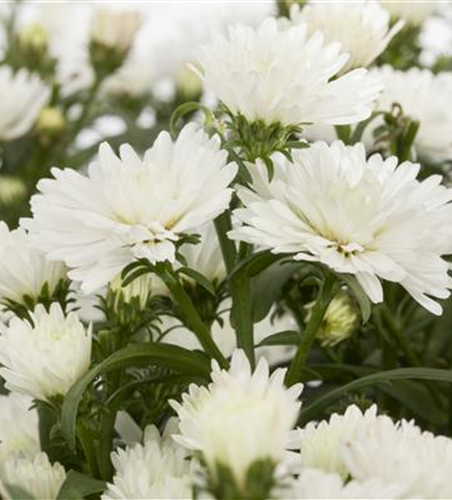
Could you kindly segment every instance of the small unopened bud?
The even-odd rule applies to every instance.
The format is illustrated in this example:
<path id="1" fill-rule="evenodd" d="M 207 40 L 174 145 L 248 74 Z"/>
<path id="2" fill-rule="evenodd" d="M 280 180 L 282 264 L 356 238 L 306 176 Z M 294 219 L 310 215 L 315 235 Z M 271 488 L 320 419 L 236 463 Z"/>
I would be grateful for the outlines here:
<path id="1" fill-rule="evenodd" d="M 48 46 L 48 34 L 44 27 L 36 23 L 32 23 L 27 26 L 17 34 L 19 50 L 23 53 L 32 54 L 36 55 L 46 53 Z"/>
<path id="2" fill-rule="evenodd" d="M 184 101 L 197 101 L 201 97 L 203 88 L 202 83 L 198 75 L 188 66 L 184 64 L 179 69 L 176 74 L 176 93 L 179 100 Z"/>
<path id="3" fill-rule="evenodd" d="M 358 324 L 358 313 L 355 305 L 350 296 L 344 292 L 340 292 L 334 297 L 329 305 L 317 334 L 317 337 L 323 346 L 333 346 L 350 337 L 354 332 Z M 313 303 L 309 305 L 310 310 L 308 314 L 308 320 L 311 313 Z"/>
<path id="4" fill-rule="evenodd" d="M 124 287 L 122 284 L 122 277 L 119 275 L 111 281 L 110 286 L 111 291 L 115 293 L 117 298 L 117 302 L 118 304 L 122 295 L 122 302 L 129 305 L 133 301 L 138 301 L 140 308 L 144 309 L 152 293 L 152 278 L 150 274 L 146 274 L 137 278 Z"/>
<path id="5" fill-rule="evenodd" d="M 91 35 L 90 50 L 91 58 L 94 68 L 98 72 L 104 72 L 107 74 L 121 67 L 131 48 L 142 22 L 142 18 L 139 12 L 135 11 L 116 11 L 103 8 L 100 8 L 95 11 L 91 26 Z"/>
<path id="6" fill-rule="evenodd" d="M 45 107 L 39 114 L 36 126 L 38 133 L 43 134 L 48 137 L 54 137 L 58 135 L 62 132 L 65 127 L 66 122 L 64 115 L 61 110 L 55 107 Z"/>
<path id="7" fill-rule="evenodd" d="M 5 207 L 22 201 L 26 199 L 27 193 L 27 188 L 24 182 L 21 178 L 9 176 L 10 175 L 0 175 L 0 205 Z"/>

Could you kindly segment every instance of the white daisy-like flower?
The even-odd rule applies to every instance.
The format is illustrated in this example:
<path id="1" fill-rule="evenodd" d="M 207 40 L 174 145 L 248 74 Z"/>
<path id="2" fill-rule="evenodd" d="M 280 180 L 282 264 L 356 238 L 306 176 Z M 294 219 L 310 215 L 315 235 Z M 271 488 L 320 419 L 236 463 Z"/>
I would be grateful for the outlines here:
<path id="1" fill-rule="evenodd" d="M 44 254 L 32 245 L 28 234 L 21 228 L 10 231 L 5 223 L 0 220 L 0 301 L 11 301 L 22 303 L 25 296 L 33 300 L 37 299 L 46 285 L 50 295 L 54 292 L 59 282 L 66 277 L 66 267 L 60 262 L 49 261 Z"/>
<path id="2" fill-rule="evenodd" d="M 186 451 L 174 443 L 168 430 L 172 430 L 173 425 L 168 425 L 162 437 L 154 425 L 146 428 L 144 438 L 144 443 L 131 445 L 124 450 L 120 449 L 112 454 L 112 460 L 115 470 L 113 483 L 108 484 L 107 490 L 102 495 L 102 500 L 141 499 L 186 499 L 191 498 L 190 461 L 186 459 Z"/>
<path id="3" fill-rule="evenodd" d="M 420 122 L 420 126 L 414 141 L 414 145 L 419 156 L 437 162 L 452 159 L 452 116 L 448 107 L 452 94 L 452 72 L 434 74 L 429 70 L 425 69 L 413 68 L 405 72 L 396 70 L 388 66 L 371 71 L 385 82 L 385 88 L 377 102 L 376 110 L 390 111 L 393 104 L 398 103 L 406 115 Z M 375 120 L 372 124 L 365 139 L 367 144 L 372 130 L 382 124 L 382 120 Z"/>
<path id="4" fill-rule="evenodd" d="M 419 26 L 433 14 L 437 6 L 436 0 L 415 1 L 411 0 L 380 0 L 380 2 L 386 10 L 388 10 L 392 16 L 397 19 L 401 19 L 414 26 Z"/>
<path id="5" fill-rule="evenodd" d="M 15 73 L 11 67 L 7 66 L 1 66 L 0 69 L 0 140 L 7 141 L 15 139 L 26 134 L 31 129 L 43 107 L 49 102 L 50 96 L 50 88 L 44 84 L 38 76 L 30 73 L 24 67 Z"/>
<path id="6" fill-rule="evenodd" d="M 182 404 L 175 401 L 170 402 L 180 418 L 180 434 L 174 436 L 177 442 L 188 449 L 201 454 L 213 478 L 215 478 L 218 464 L 229 468 L 239 488 L 244 487 L 247 471 L 256 461 L 267 460 L 273 462 L 275 466 L 285 459 L 286 450 L 292 439 L 292 429 L 297 419 L 301 404 L 298 399 L 303 387 L 301 383 L 288 388 L 284 386 L 285 369 L 278 369 L 270 376 L 268 363 L 263 358 L 259 361 L 256 370 L 252 373 L 249 362 L 243 351 L 237 349 L 233 354 L 229 371 L 221 370 L 217 363 L 213 361 L 212 382 L 208 387 L 200 387 L 192 384 L 182 398 Z"/>
<path id="7" fill-rule="evenodd" d="M 400 495 L 403 490 L 402 486 L 397 483 L 393 484 L 377 479 L 371 479 L 361 482 L 352 480 L 344 484 L 344 480 L 339 474 L 329 473 L 316 469 L 307 469 L 302 471 L 298 478 L 293 483 L 289 491 L 285 492 L 284 498 L 303 499 L 307 499 L 311 500 L 316 499 L 342 499 L 346 500 L 355 499 L 391 499 L 400 498 Z"/>
<path id="8" fill-rule="evenodd" d="M 154 263 L 161 261 L 175 262 L 175 244 L 182 233 L 186 233 L 213 219 L 227 208 L 233 191 L 228 186 L 236 174 L 236 164 L 227 164 L 227 152 L 220 150 L 219 138 L 210 138 L 191 123 L 182 130 L 174 143 L 167 132 L 162 132 L 142 160 L 128 144 L 121 147 L 119 159 L 105 142 L 99 149 L 99 161 L 91 164 L 87 177 L 70 169 L 52 169 L 55 179 L 39 181 L 38 187 L 41 193 L 33 197 L 31 202 L 34 219 L 23 222 L 31 230 L 34 242 L 53 260 L 62 260 L 72 269 L 68 275 L 74 280 L 82 282 L 82 290 L 86 293 L 98 290 L 112 279 L 128 264 L 139 258 L 145 258 Z"/>
<path id="9" fill-rule="evenodd" d="M 0 463 L 5 460 L 18 453 L 24 456 L 34 457 L 40 450 L 38 415 L 36 409 L 32 408 L 32 401 L 29 397 L 16 393 L 10 393 L 7 395 L 0 395 Z"/>
<path id="10" fill-rule="evenodd" d="M 91 40 L 101 45 L 117 50 L 122 54 L 126 54 L 131 47 L 142 22 L 142 17 L 138 11 L 123 11 L 104 8 L 99 8 L 95 10 L 91 23 Z"/>
<path id="11" fill-rule="evenodd" d="M 319 30 L 324 34 L 326 41 L 331 42 L 337 41 L 341 43 L 342 51 L 350 54 L 350 58 L 345 66 L 341 69 L 341 73 L 360 67 L 367 67 L 384 51 L 391 40 L 400 30 L 404 26 L 404 21 L 399 21 L 390 27 L 390 14 L 375 0 L 360 0 L 352 2 L 323 2 L 316 0 L 311 0 L 307 5 L 301 8 L 295 4 L 291 10 L 291 21 L 295 24 L 306 24 L 310 35 Z"/>
<path id="12" fill-rule="evenodd" d="M 398 483 L 404 486 L 401 498 L 428 498 L 435 499 L 452 497 L 452 484 L 450 480 L 450 472 L 452 465 L 452 440 L 443 436 L 435 436 L 429 432 L 424 432 L 412 422 L 401 421 L 396 423 L 386 416 L 380 416 L 374 419 L 362 419 L 355 427 L 352 433 L 343 436 L 340 446 L 342 457 L 352 478 L 362 482 L 372 478 L 389 483 Z"/>
<path id="13" fill-rule="evenodd" d="M 257 244 L 278 253 L 293 254 L 293 259 L 321 262 L 337 272 L 355 275 L 367 295 L 375 303 L 383 301 L 383 290 L 380 279 L 400 283 L 413 298 L 434 314 L 441 314 L 442 308 L 434 299 L 448 298 L 452 282 L 448 273 L 449 265 L 441 256 L 451 253 L 451 231 L 450 227 L 452 190 L 440 185 L 441 176 L 432 176 L 422 182 L 416 179 L 421 165 L 405 162 L 399 165 L 396 157 L 385 159 L 375 154 L 367 160 L 364 145 L 347 146 L 338 141 L 329 146 L 319 141 L 303 151 L 293 152 L 293 164 L 280 155 L 274 157 L 275 176 L 269 183 L 266 168 L 260 161 L 249 170 L 253 178 L 253 188 L 242 188 L 238 193 L 246 208 L 234 211 L 244 225 L 228 233 L 232 238 Z"/>
<path id="14" fill-rule="evenodd" d="M 375 405 L 363 413 L 357 406 L 351 404 L 343 415 L 336 413 L 332 415 L 328 421 L 312 422 L 308 424 L 303 428 L 299 430 L 300 444 L 301 464 L 303 469 L 317 469 L 337 475 L 345 481 L 349 475 L 349 471 L 347 466 L 344 461 L 340 444 L 350 436 L 361 421 L 369 421 L 374 422 L 377 418 L 377 409 Z"/>
<path id="15" fill-rule="evenodd" d="M 339 41 L 324 45 L 324 36 L 319 31 L 309 38 L 307 26 L 303 25 L 287 28 L 279 25 L 275 19 L 268 19 L 257 29 L 241 25 L 230 27 L 228 37 L 217 34 L 211 42 L 201 47 L 198 59 L 205 87 L 224 103 L 233 114 L 241 113 L 249 122 L 261 120 L 267 124 L 297 125 L 313 123 L 346 124 L 355 123 L 365 119 L 371 114 L 371 106 L 382 87 L 379 81 L 367 75 L 365 69 L 357 69 L 334 79 L 344 67 L 349 58 L 348 54 L 341 53 Z"/>
<path id="16" fill-rule="evenodd" d="M 46 500 L 55 500 L 66 477 L 65 469 L 59 463 L 51 464 L 48 457 L 45 453 L 39 453 L 33 458 L 21 456 L 16 456 L 0 463 L 0 494 L 4 500 L 10 500 L 18 496 L 10 496 L 7 487 L 17 487 L 24 492 L 30 494 L 31 498 Z"/>
<path id="17" fill-rule="evenodd" d="M 38 305 L 30 315 L 33 323 L 14 317 L 0 335 L 0 362 L 3 366 L 0 370 L 0 374 L 6 381 L 6 386 L 9 390 L 18 392 L 39 400 L 47 400 L 57 395 L 65 395 L 75 382 L 89 369 L 91 357 L 91 326 L 86 330 L 74 311 L 65 316 L 59 304 L 53 302 L 48 313 L 42 305 Z"/>

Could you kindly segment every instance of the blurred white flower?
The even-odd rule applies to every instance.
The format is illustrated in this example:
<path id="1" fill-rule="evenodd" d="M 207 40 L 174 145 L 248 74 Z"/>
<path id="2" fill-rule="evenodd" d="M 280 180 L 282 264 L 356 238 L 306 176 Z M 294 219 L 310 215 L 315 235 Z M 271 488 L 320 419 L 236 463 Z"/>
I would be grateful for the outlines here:
<path id="1" fill-rule="evenodd" d="M 452 94 L 452 72 L 440 73 L 436 75 L 426 69 L 413 68 L 405 72 L 394 70 L 390 65 L 371 71 L 384 81 L 385 88 L 377 102 L 376 110 L 389 111 L 394 103 L 401 105 L 403 113 L 420 122 L 420 127 L 414 141 L 414 146 L 420 157 L 439 162 L 452 158 L 452 115 L 448 107 Z M 382 124 L 382 120 L 375 120 L 368 130 L 368 137 L 364 139 L 368 142 L 371 131 Z"/>
<path id="2" fill-rule="evenodd" d="M 104 8 L 97 8 L 94 13 L 91 23 L 91 41 L 115 50 L 122 54 L 126 54 L 131 47 L 142 22 L 142 18 L 139 11 L 123 11 Z"/>
<path id="3" fill-rule="evenodd" d="M 291 488 L 284 498 L 303 499 L 333 499 L 337 500 L 342 499 L 346 500 L 357 499 L 389 499 L 400 498 L 402 487 L 397 483 L 393 484 L 377 479 L 371 479 L 361 482 L 353 480 L 349 481 L 345 484 L 343 478 L 337 474 L 329 473 L 315 469 L 307 469 L 302 471 L 300 475 L 293 483 Z"/>
<path id="4" fill-rule="evenodd" d="M 436 0 L 426 0 L 422 1 L 410 0 L 380 0 L 384 8 L 389 11 L 392 16 L 397 19 L 401 19 L 414 26 L 419 26 L 433 14 L 437 6 Z"/>
<path id="5" fill-rule="evenodd" d="M 229 203 L 233 191 L 227 187 L 235 176 L 237 168 L 236 164 L 226 164 L 228 154 L 221 150 L 218 138 L 211 138 L 191 124 L 184 127 L 175 143 L 165 131 L 161 133 L 154 144 L 141 159 L 129 145 L 122 145 L 119 159 L 105 142 L 99 149 L 99 161 L 89 166 L 88 177 L 71 170 L 52 169 L 55 180 L 41 180 L 38 185 L 41 194 L 35 195 L 31 202 L 34 218 L 23 223 L 31 229 L 33 240 L 37 246 L 47 253 L 50 259 L 63 260 L 72 270 L 68 275 L 76 281 L 81 281 L 83 291 L 87 293 L 97 290 L 108 283 L 128 264 L 139 258 L 145 258 L 154 263 L 167 260 L 175 262 L 175 245 L 181 233 L 189 232 L 223 212 Z"/>
<path id="6" fill-rule="evenodd" d="M 53 302 L 48 313 L 42 305 L 38 305 L 30 314 L 33 325 L 27 321 L 14 317 L 0 335 L 0 362 L 3 366 L 0 370 L 0 375 L 5 379 L 7 388 L 40 400 L 46 400 L 58 395 L 65 395 L 75 382 L 89 369 L 91 357 L 91 325 L 86 332 L 77 315 L 74 311 L 65 316 L 59 304 Z"/>
<path id="7" fill-rule="evenodd" d="M 11 500 L 19 497 L 8 494 L 7 486 L 17 487 L 24 492 L 29 493 L 31 498 L 46 500 L 55 500 L 62 485 L 66 477 L 65 469 L 58 463 L 51 464 L 48 457 L 45 453 L 39 453 L 33 458 L 17 456 L 0 463 L 0 494 L 4 500 Z"/>
<path id="8" fill-rule="evenodd" d="M 40 450 L 38 419 L 38 415 L 36 409 L 31 409 L 33 401 L 28 397 L 17 393 L 10 393 L 6 395 L 0 395 L 0 463 L 11 457 L 12 455 L 19 454 L 23 456 L 34 457 Z"/>
<path id="9" fill-rule="evenodd" d="M 49 102 L 50 96 L 50 89 L 41 80 L 37 75 L 29 73 L 26 69 L 22 68 L 15 73 L 10 66 L 0 66 L 0 140 L 6 141 L 15 139 L 26 134 L 33 126 L 42 108 Z"/>
<path id="10" fill-rule="evenodd" d="M 170 402 L 180 418 L 180 434 L 174 436 L 175 440 L 189 450 L 201 453 L 212 477 L 216 477 L 217 466 L 221 465 L 229 468 L 239 488 L 244 487 L 247 471 L 256 461 L 268 460 L 276 466 L 284 459 L 286 450 L 292 438 L 292 429 L 297 419 L 301 404 L 298 399 L 303 387 L 301 383 L 288 388 L 284 386 L 285 369 L 278 369 L 270 376 L 268 363 L 264 359 L 260 360 L 255 371 L 251 371 L 249 362 L 243 351 L 237 349 L 232 357 L 229 371 L 221 370 L 216 362 L 213 362 L 212 382 L 207 388 L 191 385 L 187 393 L 183 394 L 181 403 L 174 401 Z"/>
<path id="11" fill-rule="evenodd" d="M 253 188 L 242 188 L 238 193 L 246 208 L 234 212 L 245 225 L 229 233 L 232 238 L 258 244 L 273 251 L 293 254 L 294 259 L 320 262 L 340 273 L 354 274 L 368 296 L 375 303 L 383 301 L 383 290 L 380 279 L 400 283 L 413 298 L 434 314 L 441 314 L 442 308 L 433 298 L 443 299 L 449 297 L 452 281 L 448 273 L 449 265 L 441 256 L 451 253 L 452 190 L 440 185 L 441 176 L 432 176 L 422 182 L 416 179 L 421 165 L 405 162 L 399 165 L 396 157 L 385 159 L 375 154 L 367 160 L 364 145 L 347 146 L 338 141 L 329 146 L 319 141 L 306 150 L 293 152 L 293 164 L 280 155 L 274 157 L 275 174 L 272 182 L 268 182 L 267 168 L 260 161 L 249 169 L 253 179 Z"/>
<path id="12" fill-rule="evenodd" d="M 386 416 L 382 415 L 375 419 L 362 419 L 355 427 L 352 433 L 343 436 L 341 446 L 342 457 L 353 479 L 364 481 L 372 478 L 389 483 L 398 483 L 404 486 L 401 498 L 428 498 L 435 499 L 452 497 L 452 483 L 450 479 L 450 471 L 452 467 L 452 440 L 443 436 L 435 436 L 429 432 L 424 432 L 412 422 L 401 421 L 396 423 Z"/>
<path id="13" fill-rule="evenodd" d="M 318 0 L 312 0 L 302 8 L 296 5 L 291 8 L 291 19 L 294 24 L 306 24 L 309 34 L 313 35 L 318 30 L 323 33 L 327 42 L 341 42 L 341 50 L 350 54 L 350 58 L 342 69 L 341 73 L 360 67 L 368 67 L 386 48 L 390 41 L 400 30 L 405 22 L 399 21 L 390 27 L 390 14 L 375 0 L 360 0 L 352 2 L 330 2 L 326 3 Z"/>
<path id="14" fill-rule="evenodd" d="M 43 290 L 43 286 L 47 285 L 49 294 L 53 293 L 59 282 L 66 277 L 66 269 L 63 263 L 49 261 L 41 252 L 32 245 L 28 234 L 21 228 L 10 231 L 4 222 L 0 220 L 0 301 L 14 301 L 22 304 L 25 295 L 33 300 L 37 299 Z"/>
<path id="15" fill-rule="evenodd" d="M 186 499 L 191 498 L 190 461 L 186 460 L 186 451 L 175 444 L 167 431 L 162 437 L 156 427 L 150 426 L 145 429 L 144 443 L 131 445 L 124 450 L 120 449 L 112 454 L 112 460 L 115 470 L 113 481 L 102 496 L 102 500 L 142 499 Z"/>
<path id="16" fill-rule="evenodd" d="M 303 428 L 299 429 L 301 444 L 300 452 L 301 456 L 301 462 L 303 469 L 318 469 L 328 473 L 333 473 L 341 477 L 344 482 L 349 475 L 349 471 L 344 461 L 340 444 L 350 436 L 360 421 L 373 421 L 377 418 L 377 409 L 375 405 L 373 406 L 364 413 L 354 405 L 350 405 L 343 415 L 336 413 L 332 415 L 328 421 L 312 422 L 308 424 Z"/>
<path id="17" fill-rule="evenodd" d="M 217 34 L 211 42 L 202 46 L 198 58 L 205 87 L 223 102 L 233 114 L 241 113 L 249 122 L 261 120 L 268 124 L 297 125 L 315 123 L 345 124 L 356 123 L 370 116 L 372 104 L 382 87 L 379 81 L 367 75 L 366 69 L 358 69 L 334 79 L 346 64 L 350 56 L 340 52 L 340 43 L 336 42 L 325 45 L 323 35 L 318 32 L 309 39 L 307 26 L 303 25 L 288 28 L 280 27 L 275 19 L 267 19 L 258 29 L 239 25 L 230 28 L 228 37 Z"/>

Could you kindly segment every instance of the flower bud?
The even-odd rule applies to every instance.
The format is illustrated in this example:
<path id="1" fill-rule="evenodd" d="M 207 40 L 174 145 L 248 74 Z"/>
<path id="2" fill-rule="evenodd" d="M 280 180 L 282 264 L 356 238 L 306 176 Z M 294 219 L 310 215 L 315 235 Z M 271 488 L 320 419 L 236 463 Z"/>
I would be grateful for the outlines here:
<path id="1" fill-rule="evenodd" d="M 64 115 L 61 110 L 55 107 L 45 107 L 38 116 L 38 118 L 36 126 L 38 133 L 53 137 L 59 135 L 65 127 L 66 122 Z"/>
<path id="2" fill-rule="evenodd" d="M 178 70 L 176 74 L 176 94 L 180 101 L 198 101 L 202 94 L 203 88 L 202 83 L 198 75 L 193 72 L 188 66 L 184 64 Z"/>

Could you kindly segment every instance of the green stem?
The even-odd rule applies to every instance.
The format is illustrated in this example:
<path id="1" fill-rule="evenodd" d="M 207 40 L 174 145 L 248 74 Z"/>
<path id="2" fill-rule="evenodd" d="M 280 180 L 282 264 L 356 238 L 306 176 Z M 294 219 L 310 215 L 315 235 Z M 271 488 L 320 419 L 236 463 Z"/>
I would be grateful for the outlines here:
<path id="1" fill-rule="evenodd" d="M 237 347 L 243 349 L 249 360 L 252 369 L 254 369 L 255 363 L 253 320 L 252 317 L 252 304 L 250 296 L 249 281 L 247 277 L 243 276 L 231 280 L 232 310 L 232 316 L 237 338 Z"/>
<path id="2" fill-rule="evenodd" d="M 173 298 L 181 310 L 187 322 L 195 334 L 207 354 L 211 357 L 217 360 L 222 367 L 228 367 L 228 362 L 213 340 L 209 329 L 205 324 L 199 315 L 193 303 L 178 279 L 172 272 L 167 271 L 161 276 L 169 289 Z"/>
<path id="3" fill-rule="evenodd" d="M 306 361 L 315 339 L 315 337 L 324 317 L 333 296 L 333 291 L 335 283 L 335 277 L 332 275 L 328 275 L 325 280 L 321 288 L 315 304 L 312 310 L 311 316 L 303 334 L 302 340 L 293 359 L 286 377 L 286 383 L 289 387 L 300 380 L 300 376 L 305 365 Z"/>
<path id="4" fill-rule="evenodd" d="M 100 472 L 99 472 L 96 454 L 95 440 L 93 438 L 92 434 L 86 426 L 81 422 L 77 427 L 77 435 L 79 439 L 88 465 L 89 471 L 91 476 L 95 478 L 99 477 Z"/>
<path id="5" fill-rule="evenodd" d="M 232 225 L 231 218 L 229 210 L 221 214 L 214 220 L 217 235 L 220 245 L 221 250 L 225 264 L 228 274 L 232 271 L 237 259 L 237 250 L 234 241 L 228 238 L 227 233 L 232 229 Z"/>

